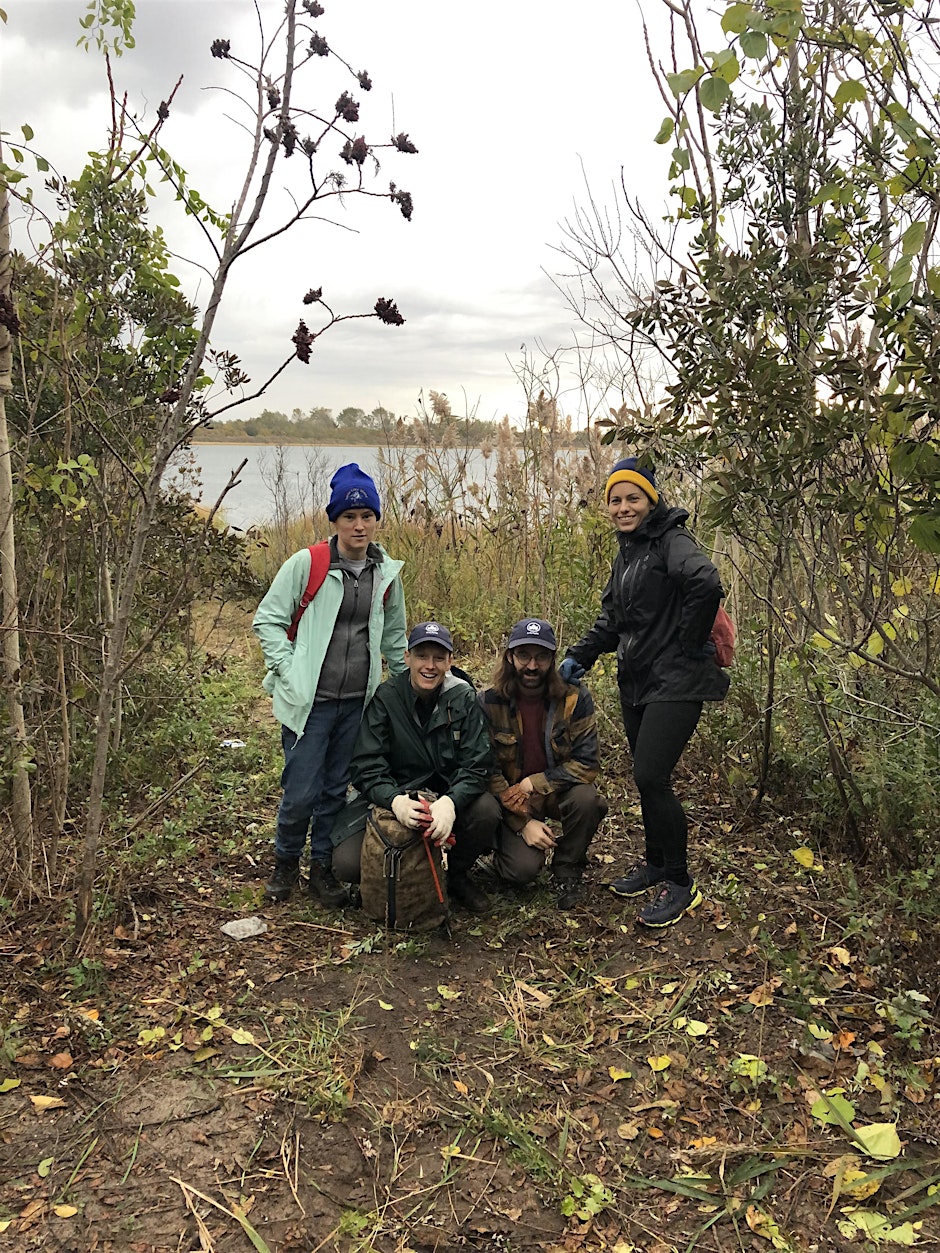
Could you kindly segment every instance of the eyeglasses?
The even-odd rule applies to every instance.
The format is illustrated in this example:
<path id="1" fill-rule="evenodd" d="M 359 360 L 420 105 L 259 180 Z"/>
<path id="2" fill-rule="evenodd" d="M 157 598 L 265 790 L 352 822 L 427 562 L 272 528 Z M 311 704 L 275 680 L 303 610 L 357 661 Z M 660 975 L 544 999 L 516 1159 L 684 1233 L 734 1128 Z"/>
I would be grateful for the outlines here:
<path id="1" fill-rule="evenodd" d="M 511 650 L 513 659 L 524 666 L 528 665 L 533 662 L 537 664 L 546 666 L 550 665 L 554 654 L 549 650 L 542 648 L 529 649 L 524 647 Z"/>

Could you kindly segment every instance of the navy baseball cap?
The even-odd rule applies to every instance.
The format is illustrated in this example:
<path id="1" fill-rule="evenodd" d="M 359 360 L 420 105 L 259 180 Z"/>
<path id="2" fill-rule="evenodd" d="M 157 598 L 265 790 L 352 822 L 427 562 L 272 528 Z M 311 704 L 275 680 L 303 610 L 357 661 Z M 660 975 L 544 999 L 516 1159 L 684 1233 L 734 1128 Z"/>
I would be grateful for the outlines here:
<path id="1" fill-rule="evenodd" d="M 437 621 L 428 621 L 416 625 L 412 630 L 408 638 L 407 647 L 409 651 L 424 643 L 437 643 L 453 654 L 454 649 L 452 637 L 448 629 Z"/>
<path id="2" fill-rule="evenodd" d="M 507 648 L 511 649 L 528 644 L 538 645 L 554 652 L 557 648 L 557 642 L 553 628 L 547 621 L 535 619 L 524 619 L 514 625 L 510 632 Z"/>

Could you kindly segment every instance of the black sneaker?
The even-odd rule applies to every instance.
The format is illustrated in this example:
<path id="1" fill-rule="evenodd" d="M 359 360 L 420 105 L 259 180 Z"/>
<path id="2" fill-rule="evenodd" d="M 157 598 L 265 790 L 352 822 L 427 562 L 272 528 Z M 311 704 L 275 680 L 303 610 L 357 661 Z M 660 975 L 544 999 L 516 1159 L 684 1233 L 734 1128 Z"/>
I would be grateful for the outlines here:
<path id="1" fill-rule="evenodd" d="M 276 858 L 273 872 L 269 881 L 265 886 L 264 893 L 268 899 L 279 902 L 287 900 L 299 880 L 299 859 Z"/>
<path id="2" fill-rule="evenodd" d="M 660 889 L 655 899 L 640 911 L 637 921 L 646 927 L 659 928 L 669 926 L 675 923 L 689 911 L 701 904 L 703 899 L 701 892 L 693 882 L 686 886 L 682 886 L 667 880 Z"/>
<path id="3" fill-rule="evenodd" d="M 339 909 L 349 904 L 349 898 L 348 889 L 336 879 L 329 865 L 315 861 L 311 861 L 309 869 L 308 892 L 311 897 L 328 909 Z"/>
<path id="4" fill-rule="evenodd" d="M 645 860 L 636 864 L 626 875 L 611 882 L 608 887 L 615 895 L 626 898 L 633 898 L 641 895 L 650 887 L 664 880 L 666 872 L 664 867 L 650 865 Z"/>
<path id="5" fill-rule="evenodd" d="M 576 906 L 581 901 L 583 894 L 581 876 L 572 877 L 558 877 L 553 880 L 553 885 L 556 891 L 556 907 L 561 910 L 568 910 Z"/>
<path id="6" fill-rule="evenodd" d="M 485 893 L 465 874 L 456 874 L 452 872 L 448 875 L 447 885 L 449 896 L 461 904 L 470 912 L 480 915 L 487 913 L 489 909 L 489 900 Z"/>

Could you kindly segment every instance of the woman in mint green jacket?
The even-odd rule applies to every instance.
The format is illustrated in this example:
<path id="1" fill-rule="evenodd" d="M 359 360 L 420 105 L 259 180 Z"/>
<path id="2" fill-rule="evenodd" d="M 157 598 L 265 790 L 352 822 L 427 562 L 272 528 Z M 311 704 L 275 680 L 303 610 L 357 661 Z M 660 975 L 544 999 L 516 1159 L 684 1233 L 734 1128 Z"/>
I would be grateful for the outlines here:
<path id="1" fill-rule="evenodd" d="M 296 553 L 281 566 L 254 617 L 253 628 L 260 641 L 268 671 L 263 686 L 273 699 L 273 713 L 281 724 L 285 763 L 281 778 L 283 792 L 277 822 L 274 871 L 264 891 L 271 900 L 285 900 L 299 879 L 299 862 L 310 833 L 309 893 L 327 907 L 337 908 L 346 902 L 346 891 L 335 879 L 331 870 L 333 824 L 346 796 L 349 763 L 364 707 L 381 680 L 383 656 L 393 675 L 405 670 L 406 616 L 400 573 L 403 564 L 390 558 L 375 540 L 381 509 L 374 481 L 354 463 L 339 468 L 331 481 L 331 497 L 326 511 L 335 532 L 330 541 L 329 566 L 297 625 L 293 641 L 288 634 L 309 584 L 313 557 L 309 548 Z"/>

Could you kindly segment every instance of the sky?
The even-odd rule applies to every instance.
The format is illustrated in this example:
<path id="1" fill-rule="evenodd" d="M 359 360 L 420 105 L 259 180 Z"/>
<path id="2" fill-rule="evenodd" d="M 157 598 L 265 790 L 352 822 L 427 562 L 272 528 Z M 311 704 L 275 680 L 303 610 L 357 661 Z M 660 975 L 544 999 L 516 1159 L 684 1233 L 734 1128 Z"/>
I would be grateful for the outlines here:
<path id="1" fill-rule="evenodd" d="M 337 312 L 369 311 L 378 297 L 394 298 L 407 322 L 398 328 L 360 320 L 333 328 L 316 343 L 310 366 L 293 362 L 261 400 L 249 401 L 229 415 L 248 418 L 263 409 L 383 407 L 409 418 L 430 389 L 446 393 L 456 414 L 472 411 L 485 420 L 525 413 L 524 363 L 588 339 L 554 281 L 572 268 L 559 251 L 566 225 L 589 197 L 612 207 L 620 174 L 654 218 L 666 211 L 668 154 L 652 142 L 665 112 L 647 65 L 640 6 L 608 0 L 476 0 L 322 0 L 325 13 L 313 25 L 356 71 L 367 69 L 374 85 L 367 96 L 331 56 L 298 86 L 306 102 L 325 111 L 345 88 L 362 104 L 361 134 L 381 142 L 404 130 L 420 150 L 415 156 L 385 151 L 376 187 L 385 191 L 391 178 L 415 199 L 410 223 L 387 200 L 352 198 L 256 250 L 233 270 L 213 336 L 213 346 L 236 352 L 256 385 L 282 363 L 299 318 L 313 321 L 301 295 L 318 286 Z M 201 194 L 223 213 L 233 204 L 243 171 L 245 106 L 233 93 L 240 83 L 229 65 L 209 55 L 213 39 L 228 38 L 235 52 L 254 62 L 260 30 L 251 0 L 137 0 L 136 48 L 113 63 L 115 84 L 145 120 L 184 75 L 161 139 Z M 103 59 L 76 46 L 86 0 L 4 0 L 9 22 L 0 31 L 0 127 L 15 139 L 26 122 L 36 134 L 32 146 L 68 178 L 78 175 L 87 151 L 105 144 L 110 113 Z M 198 232 L 172 205 L 154 210 L 174 253 L 173 268 L 196 305 L 206 298 L 208 253 Z M 582 425 L 585 411 L 572 366 L 561 377 L 561 407 Z M 260 0 L 264 27 L 272 30 L 282 4 Z M 289 203 L 279 185 L 267 225 L 275 226 Z M 28 252 L 30 243 L 22 218 L 14 214 L 14 245 Z M 661 22 L 661 0 L 647 0 L 647 19 Z"/>

